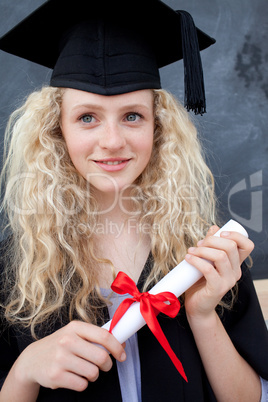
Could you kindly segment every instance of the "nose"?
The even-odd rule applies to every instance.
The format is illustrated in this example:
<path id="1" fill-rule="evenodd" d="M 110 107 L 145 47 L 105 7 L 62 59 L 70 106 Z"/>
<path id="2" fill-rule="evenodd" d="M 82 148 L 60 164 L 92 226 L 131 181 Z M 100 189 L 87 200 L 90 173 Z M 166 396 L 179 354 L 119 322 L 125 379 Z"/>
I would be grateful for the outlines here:
<path id="1" fill-rule="evenodd" d="M 126 145 L 126 139 L 122 127 L 114 122 L 111 122 L 104 125 L 103 129 L 103 133 L 100 139 L 99 144 L 101 148 L 107 149 L 114 152 L 122 148 Z"/>

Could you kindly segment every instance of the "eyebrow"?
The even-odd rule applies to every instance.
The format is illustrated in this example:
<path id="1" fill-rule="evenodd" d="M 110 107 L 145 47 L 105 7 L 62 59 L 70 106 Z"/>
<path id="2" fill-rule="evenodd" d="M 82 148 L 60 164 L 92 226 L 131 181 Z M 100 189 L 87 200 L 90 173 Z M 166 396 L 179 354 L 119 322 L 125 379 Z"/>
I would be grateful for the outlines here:
<path id="1" fill-rule="evenodd" d="M 82 103 L 74 106 L 72 109 L 74 111 L 77 109 L 84 107 L 89 109 L 104 110 L 105 108 L 101 105 L 96 104 L 92 103 Z M 127 110 L 132 110 L 142 108 L 146 108 L 144 109 L 150 110 L 150 108 L 144 104 L 140 103 L 137 103 L 133 104 L 128 104 L 123 106 L 118 110 L 122 111 Z"/>

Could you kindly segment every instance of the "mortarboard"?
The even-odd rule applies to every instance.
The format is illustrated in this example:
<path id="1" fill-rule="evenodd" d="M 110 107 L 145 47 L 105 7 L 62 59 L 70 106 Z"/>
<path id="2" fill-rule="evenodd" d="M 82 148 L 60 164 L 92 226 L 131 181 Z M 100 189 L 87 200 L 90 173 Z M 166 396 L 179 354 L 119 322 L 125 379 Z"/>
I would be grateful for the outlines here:
<path id="1" fill-rule="evenodd" d="M 49 0 L 3 36 L 0 40 L 0 49 L 39 64 L 53 69 L 50 85 L 60 87 L 67 87 L 105 95 L 114 95 L 144 89 L 161 89 L 159 68 L 181 59 L 184 60 L 185 106 L 196 113 L 204 113 L 206 108 L 200 51 L 215 43 L 214 39 L 195 27 L 192 17 L 186 11 L 176 11 L 159 0 L 136 0 L 132 2 L 117 0 L 79 0 L 75 2 L 59 0 Z"/>

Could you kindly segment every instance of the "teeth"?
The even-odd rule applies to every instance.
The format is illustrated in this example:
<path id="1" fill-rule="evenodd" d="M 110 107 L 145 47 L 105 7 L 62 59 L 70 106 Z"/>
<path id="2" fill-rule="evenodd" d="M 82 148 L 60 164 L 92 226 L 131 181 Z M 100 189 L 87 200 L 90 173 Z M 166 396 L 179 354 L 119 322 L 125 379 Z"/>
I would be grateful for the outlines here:
<path id="1" fill-rule="evenodd" d="M 109 165 L 117 165 L 122 163 L 124 161 L 102 161 L 102 163 Z"/>

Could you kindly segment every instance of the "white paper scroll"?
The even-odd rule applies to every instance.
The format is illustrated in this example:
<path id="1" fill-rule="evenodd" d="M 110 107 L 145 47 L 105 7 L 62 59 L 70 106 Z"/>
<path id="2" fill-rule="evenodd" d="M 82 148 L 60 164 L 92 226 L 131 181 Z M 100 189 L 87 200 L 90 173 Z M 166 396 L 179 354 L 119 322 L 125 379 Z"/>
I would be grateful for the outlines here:
<path id="1" fill-rule="evenodd" d="M 193 266 L 184 260 L 173 269 L 148 292 L 152 294 L 156 294 L 161 292 L 168 291 L 174 294 L 178 297 L 182 294 L 203 276 L 203 275 Z M 134 302 L 113 329 L 112 332 L 120 343 L 124 342 L 146 324 L 146 323 L 140 312 L 140 302 Z M 217 232 L 213 236 L 220 236 L 221 231 L 234 231 L 248 237 L 246 230 L 238 223 L 234 220 L 230 220 Z M 111 322 L 111 320 L 102 327 L 109 330 Z"/>

